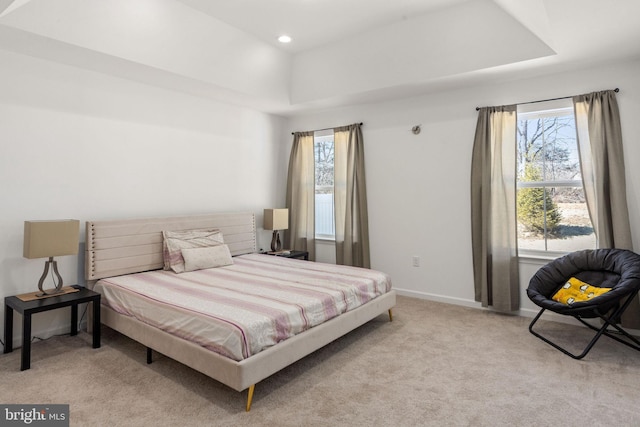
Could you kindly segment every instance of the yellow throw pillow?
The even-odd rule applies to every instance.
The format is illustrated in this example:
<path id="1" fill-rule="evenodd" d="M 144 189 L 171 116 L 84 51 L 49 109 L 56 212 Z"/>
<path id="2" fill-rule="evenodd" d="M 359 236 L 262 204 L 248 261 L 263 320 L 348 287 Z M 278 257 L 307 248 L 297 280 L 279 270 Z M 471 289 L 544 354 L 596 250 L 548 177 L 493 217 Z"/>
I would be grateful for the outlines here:
<path id="1" fill-rule="evenodd" d="M 561 303 L 569 305 L 573 304 L 575 302 L 579 302 L 586 301 L 608 292 L 612 288 L 601 288 L 593 286 L 581 281 L 575 277 L 571 277 L 555 295 L 551 298 L 554 300 Z"/>

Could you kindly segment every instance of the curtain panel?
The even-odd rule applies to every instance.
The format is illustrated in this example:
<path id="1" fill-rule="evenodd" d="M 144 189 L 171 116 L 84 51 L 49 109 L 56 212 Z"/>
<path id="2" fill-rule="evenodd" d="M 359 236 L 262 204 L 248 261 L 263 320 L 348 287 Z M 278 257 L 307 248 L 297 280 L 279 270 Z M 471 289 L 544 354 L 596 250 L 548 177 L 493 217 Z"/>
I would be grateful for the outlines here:
<path id="1" fill-rule="evenodd" d="M 573 97 L 581 167 L 588 209 L 595 231 L 598 248 L 608 248 L 633 249 L 626 196 L 625 170 L 620 119 L 618 107 L 614 91 L 610 90 Z"/>
<path id="2" fill-rule="evenodd" d="M 615 91 L 607 90 L 573 97 L 581 169 L 587 205 L 595 233 L 598 248 L 613 248 L 633 250 L 626 194 L 625 169 L 620 118 Z M 640 329 L 640 302 L 637 298 L 621 317 L 624 326 L 635 329 Z"/>
<path id="3" fill-rule="evenodd" d="M 351 125 L 334 129 L 334 201 L 336 260 L 337 264 L 348 265 L 370 268 L 370 257 L 367 202 L 366 191 L 363 137 L 360 124 Z"/>
<path id="4" fill-rule="evenodd" d="M 496 311 L 511 312 L 519 309 L 519 280 L 516 225 L 516 105 L 480 108 L 479 112 L 472 156 L 471 185 L 471 204 L 472 248 L 474 275 L 475 299 L 485 307 L 492 306 Z"/>
<path id="5" fill-rule="evenodd" d="M 290 156 L 286 195 L 286 206 L 289 210 L 289 229 L 284 232 L 284 240 L 288 249 L 309 251 L 309 260 L 315 261 L 315 174 L 314 151 L 314 132 L 295 132 Z"/>

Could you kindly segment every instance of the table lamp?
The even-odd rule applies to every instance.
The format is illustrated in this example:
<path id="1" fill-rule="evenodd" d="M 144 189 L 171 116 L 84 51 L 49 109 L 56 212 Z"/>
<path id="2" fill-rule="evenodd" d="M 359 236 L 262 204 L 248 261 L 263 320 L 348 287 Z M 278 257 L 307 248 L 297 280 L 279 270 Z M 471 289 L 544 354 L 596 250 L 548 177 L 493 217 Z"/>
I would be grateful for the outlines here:
<path id="1" fill-rule="evenodd" d="M 273 230 L 273 235 L 271 245 L 271 251 L 278 251 L 282 250 L 282 243 L 281 243 L 278 231 L 288 229 L 288 209 L 285 208 L 281 209 L 264 209 L 264 230 Z"/>
<path id="2" fill-rule="evenodd" d="M 63 280 L 58 271 L 56 262 L 53 257 L 72 255 L 78 254 L 79 237 L 79 220 L 63 220 L 24 221 L 24 235 L 23 256 L 28 259 L 45 258 L 50 258 L 45 263 L 44 271 L 38 283 L 38 289 L 42 292 L 36 296 L 50 295 L 60 293 L 63 284 Z M 51 267 L 56 277 L 53 277 L 55 288 L 46 292 L 43 288 L 43 283 Z"/>

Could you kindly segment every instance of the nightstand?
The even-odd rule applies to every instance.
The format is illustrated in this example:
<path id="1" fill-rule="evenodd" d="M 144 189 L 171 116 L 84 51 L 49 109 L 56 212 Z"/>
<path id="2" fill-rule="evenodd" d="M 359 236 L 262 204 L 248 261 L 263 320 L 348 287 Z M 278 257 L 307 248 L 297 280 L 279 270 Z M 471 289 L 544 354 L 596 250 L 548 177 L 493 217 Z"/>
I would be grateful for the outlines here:
<path id="1" fill-rule="evenodd" d="M 70 336 L 78 335 L 78 304 L 93 302 L 93 348 L 100 348 L 100 300 L 101 294 L 80 286 L 72 286 L 80 291 L 28 301 L 24 301 L 16 296 L 5 297 L 5 315 L 4 332 L 5 344 L 4 353 L 10 353 L 13 349 L 13 314 L 14 310 L 23 315 L 23 334 L 21 358 L 21 372 L 30 368 L 31 342 L 31 318 L 33 314 L 65 307 L 71 307 L 71 319 Z"/>
<path id="2" fill-rule="evenodd" d="M 298 259 L 309 260 L 309 252 L 307 251 L 289 250 L 291 251 L 285 251 L 271 252 L 265 252 L 265 254 L 269 255 L 282 257 L 287 258 L 293 258 Z M 290 253 L 285 253 L 288 252 Z"/>

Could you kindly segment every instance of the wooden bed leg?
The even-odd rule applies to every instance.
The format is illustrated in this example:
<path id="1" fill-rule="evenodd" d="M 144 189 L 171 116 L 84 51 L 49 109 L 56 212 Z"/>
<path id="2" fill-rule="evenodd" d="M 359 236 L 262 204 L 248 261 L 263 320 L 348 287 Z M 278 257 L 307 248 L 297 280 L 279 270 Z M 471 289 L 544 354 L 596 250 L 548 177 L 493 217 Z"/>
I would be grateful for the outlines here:
<path id="1" fill-rule="evenodd" d="M 246 408 L 246 412 L 249 412 L 251 408 L 252 401 L 255 387 L 255 384 L 254 384 L 250 386 L 248 390 L 248 395 Z"/>
<path id="2" fill-rule="evenodd" d="M 390 322 L 394 321 L 393 320 L 393 316 L 392 309 L 389 309 L 388 311 Z"/>
<path id="3" fill-rule="evenodd" d="M 147 364 L 151 364 L 152 362 L 152 349 L 148 347 L 146 348 L 147 352 Z"/>

